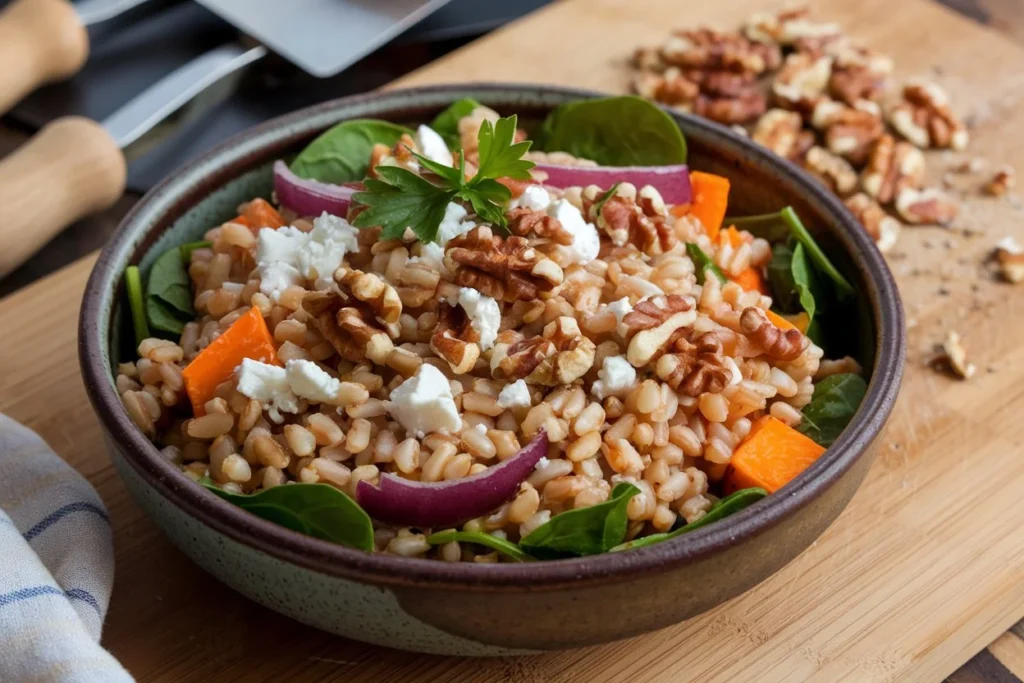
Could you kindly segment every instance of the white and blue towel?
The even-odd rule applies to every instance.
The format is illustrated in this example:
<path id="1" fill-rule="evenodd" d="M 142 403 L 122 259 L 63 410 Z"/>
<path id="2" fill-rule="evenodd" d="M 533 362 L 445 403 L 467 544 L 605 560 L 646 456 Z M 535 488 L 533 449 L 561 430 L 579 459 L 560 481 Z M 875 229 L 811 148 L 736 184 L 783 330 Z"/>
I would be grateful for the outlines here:
<path id="1" fill-rule="evenodd" d="M 101 499 L 86 480 L 50 449 L 35 433 L 0 413 L 0 681 L 7 683 L 34 681 L 53 683 L 124 683 L 134 680 L 98 642 L 112 587 L 114 563 L 111 526 Z"/>

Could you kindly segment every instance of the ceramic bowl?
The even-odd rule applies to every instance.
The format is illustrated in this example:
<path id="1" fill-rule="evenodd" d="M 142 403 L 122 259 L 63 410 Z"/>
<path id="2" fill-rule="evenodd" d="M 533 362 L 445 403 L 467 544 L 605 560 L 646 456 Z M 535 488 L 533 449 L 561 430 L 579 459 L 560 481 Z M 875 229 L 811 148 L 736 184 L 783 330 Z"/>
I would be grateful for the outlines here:
<path id="1" fill-rule="evenodd" d="M 395 90 L 340 99 L 277 118 L 237 136 L 164 180 L 135 205 L 99 258 L 88 283 L 80 321 L 80 360 L 88 394 L 100 419 L 113 462 L 137 502 L 176 545 L 219 580 L 265 606 L 323 630 L 362 641 L 422 652 L 467 655 L 515 654 L 584 646 L 632 636 L 684 620 L 742 593 L 786 565 L 817 538 L 847 505 L 871 464 L 900 385 L 904 354 L 903 316 L 895 284 L 879 252 L 842 204 L 802 171 L 721 126 L 682 114 L 673 114 L 689 141 L 690 166 L 732 178 L 731 213 L 760 213 L 793 204 L 829 256 L 857 289 L 858 316 L 848 322 L 871 377 L 864 405 L 838 441 L 814 465 L 783 490 L 719 523 L 672 541 L 632 551 L 577 559 L 521 564 L 455 564 L 361 552 L 295 533 L 238 509 L 184 478 L 133 425 L 119 400 L 113 381 L 117 359 L 131 356 L 121 274 L 130 263 L 146 267 L 169 246 L 200 238 L 207 229 L 233 216 L 238 203 L 271 193 L 271 162 L 293 154 L 330 125 L 349 118 L 374 117 L 401 122 L 424 122 L 456 98 L 472 97 L 502 113 L 538 119 L 557 104 L 598 94 L 552 87 L 484 84 Z"/>

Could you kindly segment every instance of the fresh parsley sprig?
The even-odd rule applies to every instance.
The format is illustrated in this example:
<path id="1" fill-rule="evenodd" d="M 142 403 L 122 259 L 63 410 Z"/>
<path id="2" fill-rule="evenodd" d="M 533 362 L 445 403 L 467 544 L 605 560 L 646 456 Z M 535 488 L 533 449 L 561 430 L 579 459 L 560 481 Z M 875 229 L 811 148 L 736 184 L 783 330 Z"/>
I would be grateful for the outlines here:
<path id="1" fill-rule="evenodd" d="M 366 190 L 355 194 L 352 200 L 367 207 L 355 219 L 354 224 L 360 228 L 383 226 L 381 239 L 400 239 L 408 226 L 422 242 L 435 241 L 448 204 L 459 200 L 468 202 L 482 220 L 500 227 L 506 227 L 505 209 L 511 197 L 510 190 L 496 180 L 503 177 L 522 180 L 528 180 L 534 163 L 521 158 L 530 148 L 530 141 L 514 142 L 518 118 L 514 116 L 499 119 L 495 124 L 484 120 L 478 135 L 479 168 L 472 178 L 466 179 L 464 155 L 460 152 L 460 167 L 456 168 L 437 163 L 414 152 L 415 157 L 421 166 L 436 175 L 439 182 L 435 184 L 408 170 L 397 166 L 377 166 L 375 170 L 377 177 L 364 180 Z"/>

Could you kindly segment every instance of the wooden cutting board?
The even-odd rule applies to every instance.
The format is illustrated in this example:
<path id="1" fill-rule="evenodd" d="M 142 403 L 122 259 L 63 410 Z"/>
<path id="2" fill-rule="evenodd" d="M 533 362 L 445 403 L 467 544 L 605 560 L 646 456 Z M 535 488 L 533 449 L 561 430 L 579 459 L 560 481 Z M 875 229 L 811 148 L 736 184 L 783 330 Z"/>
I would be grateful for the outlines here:
<path id="1" fill-rule="evenodd" d="M 0 409 L 29 425 L 95 484 L 111 511 L 117 548 L 117 577 L 104 642 L 140 681 L 556 681 L 759 681 L 935 681 L 945 677 L 1024 615 L 1024 419 L 1024 344 L 1024 288 L 995 282 L 980 263 L 996 241 L 1009 233 L 1024 241 L 1024 218 L 1019 199 L 969 199 L 958 226 L 981 234 L 933 228 L 909 229 L 891 259 L 911 321 L 908 376 L 880 456 L 850 507 L 819 541 L 783 570 L 743 596 L 688 622 L 631 641 L 531 658 L 474 660 L 415 655 L 373 647 L 325 635 L 245 601 L 204 574 L 163 538 L 130 499 L 110 465 L 78 373 L 74 339 L 79 300 L 92 260 L 86 259 L 0 302 Z M 565 0 L 497 32 L 402 80 L 399 85 L 472 80 L 534 81 L 623 91 L 627 83 L 626 59 L 637 45 L 659 42 L 670 27 L 707 22 L 731 28 L 763 2 L 684 3 L 677 0 Z M 1018 113 L 1024 93 L 1024 51 L 998 36 L 921 0 L 824 0 L 814 3 L 819 13 L 896 58 L 899 75 L 930 75 L 947 87 L 972 126 L 972 153 L 1024 170 L 1024 118 Z M 980 373 L 971 382 L 959 382 L 928 369 L 924 360 L 948 328 L 959 330 Z M 936 154 L 930 157 L 936 177 L 961 156 Z M 973 194 L 982 177 L 956 179 Z"/>

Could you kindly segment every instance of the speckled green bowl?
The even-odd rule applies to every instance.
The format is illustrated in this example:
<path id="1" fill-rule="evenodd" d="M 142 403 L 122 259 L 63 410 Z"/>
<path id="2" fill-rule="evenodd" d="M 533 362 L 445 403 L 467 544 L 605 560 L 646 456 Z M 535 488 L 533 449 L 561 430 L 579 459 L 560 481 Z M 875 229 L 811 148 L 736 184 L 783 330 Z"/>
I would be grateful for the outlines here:
<path id="1" fill-rule="evenodd" d="M 875 247 L 838 201 L 802 172 L 722 127 L 684 115 L 674 114 L 689 141 L 691 166 L 732 178 L 732 212 L 765 213 L 792 203 L 826 251 L 858 290 L 858 317 L 848 322 L 871 375 L 866 401 L 844 434 L 813 466 L 780 492 L 719 523 L 672 541 L 632 551 L 578 559 L 522 564 L 458 564 L 365 553 L 304 536 L 250 515 L 200 488 L 165 461 L 124 412 L 112 380 L 117 359 L 133 355 L 124 346 L 122 273 L 128 264 L 147 265 L 167 247 L 199 238 L 207 229 L 233 216 L 236 205 L 257 195 L 270 196 L 272 161 L 295 153 L 320 132 L 345 118 L 376 117 L 402 122 L 425 121 L 454 99 L 471 96 L 505 114 L 540 119 L 553 105 L 597 94 L 542 86 L 482 84 L 399 90 L 340 99 L 275 119 L 236 137 L 167 178 L 136 205 L 102 253 L 88 283 L 79 324 L 80 360 L 88 393 L 103 426 L 113 462 L 137 502 L 187 555 L 217 578 L 253 600 L 310 625 L 357 640 L 423 652 L 468 655 L 526 653 L 601 643 L 664 627 L 700 613 L 752 587 L 790 561 L 818 537 L 847 504 L 868 469 L 901 381 L 905 343 L 902 311 L 892 277 Z"/>

